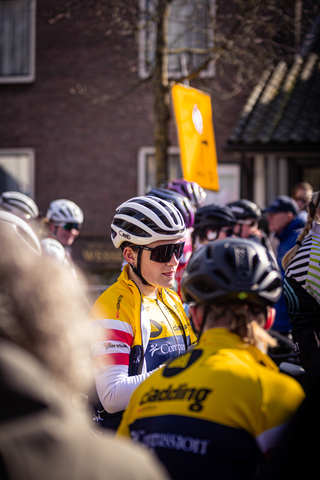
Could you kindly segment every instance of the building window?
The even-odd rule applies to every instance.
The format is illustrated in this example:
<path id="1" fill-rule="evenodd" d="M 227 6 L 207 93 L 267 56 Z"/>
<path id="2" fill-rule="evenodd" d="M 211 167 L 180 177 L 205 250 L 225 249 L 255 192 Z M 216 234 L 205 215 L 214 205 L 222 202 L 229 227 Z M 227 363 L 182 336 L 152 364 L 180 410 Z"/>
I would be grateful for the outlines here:
<path id="1" fill-rule="evenodd" d="M 168 78 L 175 79 L 184 77 L 193 72 L 200 70 L 199 76 L 203 78 L 206 77 L 213 77 L 214 73 L 214 65 L 213 60 L 208 61 L 212 55 L 212 51 L 214 43 L 213 23 L 214 11 L 214 0 L 174 0 L 171 4 L 168 25 L 168 43 L 169 47 L 168 64 Z M 154 67 L 156 34 L 154 19 L 157 7 L 157 0 L 140 0 L 140 8 L 141 14 L 139 44 L 139 77 L 146 78 L 151 74 Z M 204 64 L 205 68 L 201 69 Z"/>
<path id="2" fill-rule="evenodd" d="M 206 204 L 216 203 L 222 205 L 238 200 L 240 197 L 241 171 L 240 163 L 221 163 L 217 165 L 220 185 L 220 192 L 206 190 L 207 196 Z M 138 158 L 138 178 L 137 195 L 145 195 L 151 188 L 156 186 L 155 147 L 143 147 L 139 149 Z M 169 165 L 168 166 L 168 179 L 170 180 L 183 177 L 180 158 L 180 149 L 176 146 L 171 146 L 168 150 Z"/>
<path id="3" fill-rule="evenodd" d="M 138 158 L 138 185 L 137 187 L 138 195 L 145 195 L 151 188 L 156 186 L 156 175 L 155 152 L 155 147 L 143 147 L 139 149 Z M 182 171 L 180 159 L 180 147 L 172 146 L 168 148 L 168 179 L 181 178 L 182 176 Z"/>
<path id="4" fill-rule="evenodd" d="M 35 81 L 35 28 L 36 0 L 0 0 L 0 83 L 29 83 Z"/>
<path id="5" fill-rule="evenodd" d="M 0 150 L 0 193 L 7 191 L 19 191 L 35 199 L 35 187 L 34 189 L 35 181 L 35 170 L 34 151 L 31 149 L 17 149 L 11 150 Z"/>

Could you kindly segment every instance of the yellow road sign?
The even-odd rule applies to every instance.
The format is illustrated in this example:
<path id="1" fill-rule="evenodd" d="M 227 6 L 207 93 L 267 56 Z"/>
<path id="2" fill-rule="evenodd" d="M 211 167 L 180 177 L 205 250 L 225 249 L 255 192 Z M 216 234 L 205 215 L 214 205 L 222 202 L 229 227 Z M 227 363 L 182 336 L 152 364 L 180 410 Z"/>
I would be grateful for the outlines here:
<path id="1" fill-rule="evenodd" d="M 212 117 L 211 96 L 201 91 L 185 85 L 177 84 L 172 87 L 171 91 L 178 133 L 180 147 L 183 175 L 186 180 L 196 182 L 205 189 L 219 191 L 219 181 L 217 165 L 217 157 Z"/>

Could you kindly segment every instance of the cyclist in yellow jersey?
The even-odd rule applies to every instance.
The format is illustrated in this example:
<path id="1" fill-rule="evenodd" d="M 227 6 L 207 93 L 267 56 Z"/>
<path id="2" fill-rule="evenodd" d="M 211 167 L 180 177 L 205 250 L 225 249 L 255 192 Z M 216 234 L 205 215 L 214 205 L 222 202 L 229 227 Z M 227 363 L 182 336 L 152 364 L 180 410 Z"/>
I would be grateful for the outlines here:
<path id="1" fill-rule="evenodd" d="M 165 366 L 154 373 L 135 391 L 125 412 L 117 434 L 127 436 L 152 448 L 166 467 L 173 479 L 194 479 L 201 472 L 210 472 L 213 478 L 220 480 L 236 478 L 246 480 L 253 478 L 265 454 L 275 447 L 284 428 L 304 397 L 303 389 L 294 379 L 279 372 L 278 368 L 265 352 L 268 344 L 274 341 L 263 328 L 269 307 L 275 303 L 281 294 L 281 275 L 273 259 L 262 245 L 252 240 L 230 238 L 208 243 L 193 255 L 189 262 L 182 280 L 182 292 L 186 302 L 194 302 L 190 308 L 194 324 L 200 335 L 199 344 L 182 356 L 167 362 Z"/>
<path id="2" fill-rule="evenodd" d="M 113 242 L 116 248 L 122 249 L 126 264 L 117 282 L 111 286 L 101 295 L 92 308 L 90 315 L 92 325 L 98 336 L 98 341 L 92 345 L 92 353 L 96 386 L 99 401 L 94 418 L 98 430 L 102 427 L 116 429 L 120 422 L 122 413 L 126 408 L 132 393 L 152 372 L 166 361 L 185 353 L 191 345 L 196 343 L 196 336 L 185 313 L 179 296 L 172 290 L 175 274 L 184 246 L 185 225 L 181 215 L 174 205 L 164 200 L 150 196 L 132 198 L 118 207 L 111 226 Z"/>

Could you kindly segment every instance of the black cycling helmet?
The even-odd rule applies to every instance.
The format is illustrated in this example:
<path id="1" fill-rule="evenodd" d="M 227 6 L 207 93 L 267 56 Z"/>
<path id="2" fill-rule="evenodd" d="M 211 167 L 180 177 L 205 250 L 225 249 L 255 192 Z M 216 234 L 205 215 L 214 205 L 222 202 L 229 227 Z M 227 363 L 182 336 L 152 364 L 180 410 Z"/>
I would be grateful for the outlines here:
<path id="1" fill-rule="evenodd" d="M 256 204 L 249 200 L 245 199 L 240 199 L 240 200 L 233 202 L 228 203 L 227 205 L 232 211 L 234 215 L 237 219 L 240 224 L 241 220 L 254 219 L 257 221 L 259 221 L 261 217 L 261 210 Z"/>
<path id="2" fill-rule="evenodd" d="M 168 201 L 174 205 L 180 212 L 182 216 L 185 223 L 186 228 L 192 227 L 194 222 L 195 210 L 188 198 L 183 195 L 173 191 L 163 188 L 152 188 L 147 194 L 147 196 L 151 196 L 159 198 Z"/>
<path id="3" fill-rule="evenodd" d="M 237 302 L 242 302 L 264 307 L 275 304 L 280 298 L 282 291 L 282 278 L 276 263 L 265 247 L 255 241 L 237 238 L 230 238 L 210 242 L 193 254 L 187 266 L 182 279 L 182 295 L 186 302 L 193 301 L 206 306 Z"/>
<path id="4" fill-rule="evenodd" d="M 201 207 L 196 211 L 195 218 L 193 226 L 194 230 L 193 234 L 205 237 L 207 230 L 219 231 L 223 227 L 232 227 L 236 225 L 237 221 L 230 208 L 226 206 L 212 204 L 205 206 Z"/>

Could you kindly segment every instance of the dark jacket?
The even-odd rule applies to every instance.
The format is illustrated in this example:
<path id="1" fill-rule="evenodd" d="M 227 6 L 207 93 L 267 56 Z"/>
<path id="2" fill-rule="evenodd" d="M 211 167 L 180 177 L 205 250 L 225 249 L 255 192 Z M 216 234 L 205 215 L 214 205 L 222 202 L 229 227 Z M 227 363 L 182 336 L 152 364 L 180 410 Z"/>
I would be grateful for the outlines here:
<path id="1" fill-rule="evenodd" d="M 276 257 L 283 278 L 284 280 L 285 272 L 282 267 L 281 263 L 284 256 L 295 244 L 298 236 L 305 225 L 304 219 L 298 215 L 281 233 L 275 235 L 280 241 Z M 273 327 L 273 329 L 281 333 L 285 333 L 290 331 L 292 327 L 289 322 L 289 317 L 285 302 L 284 293 L 275 305 L 276 313 L 275 321 Z"/>

